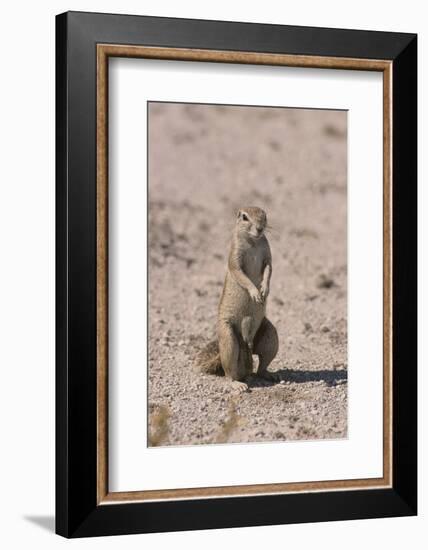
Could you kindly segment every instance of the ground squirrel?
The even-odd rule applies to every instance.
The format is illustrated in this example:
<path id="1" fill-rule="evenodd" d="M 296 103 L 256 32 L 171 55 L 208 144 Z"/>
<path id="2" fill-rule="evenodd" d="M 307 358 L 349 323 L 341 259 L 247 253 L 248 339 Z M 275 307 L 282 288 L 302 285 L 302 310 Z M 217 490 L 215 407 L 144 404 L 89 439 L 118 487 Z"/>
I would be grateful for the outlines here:
<path id="1" fill-rule="evenodd" d="M 197 355 L 196 364 L 200 371 L 212 374 L 224 374 L 243 390 L 247 388 L 246 380 L 253 372 L 252 354 L 258 355 L 259 361 L 257 375 L 266 378 L 274 378 L 266 369 L 277 354 L 278 348 L 278 337 L 276 329 L 266 316 L 266 303 L 269 292 L 272 269 L 272 257 L 268 241 L 264 233 L 266 228 L 267 220 L 266 213 L 259 207 L 247 207 L 239 210 L 232 239 L 227 272 L 218 311 L 217 334 L 219 339 L 210 343 Z"/>

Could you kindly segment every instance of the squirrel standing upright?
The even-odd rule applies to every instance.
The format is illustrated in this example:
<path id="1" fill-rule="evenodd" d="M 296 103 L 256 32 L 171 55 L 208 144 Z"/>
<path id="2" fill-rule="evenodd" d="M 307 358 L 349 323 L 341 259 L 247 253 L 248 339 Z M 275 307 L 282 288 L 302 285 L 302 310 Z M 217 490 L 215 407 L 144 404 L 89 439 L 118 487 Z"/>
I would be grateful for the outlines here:
<path id="1" fill-rule="evenodd" d="M 265 235 L 267 220 L 266 212 L 258 207 L 247 207 L 239 210 L 232 239 L 227 272 L 218 311 L 217 332 L 218 339 L 209 343 L 197 356 L 196 365 L 201 372 L 212 374 L 223 374 L 234 382 L 242 390 L 247 389 L 246 379 L 253 373 L 252 354 L 258 355 L 259 360 L 257 375 L 266 379 L 273 379 L 274 375 L 266 370 L 278 352 L 278 337 L 276 329 L 266 316 L 266 304 L 269 293 L 272 270 L 272 257 L 268 241 Z"/>

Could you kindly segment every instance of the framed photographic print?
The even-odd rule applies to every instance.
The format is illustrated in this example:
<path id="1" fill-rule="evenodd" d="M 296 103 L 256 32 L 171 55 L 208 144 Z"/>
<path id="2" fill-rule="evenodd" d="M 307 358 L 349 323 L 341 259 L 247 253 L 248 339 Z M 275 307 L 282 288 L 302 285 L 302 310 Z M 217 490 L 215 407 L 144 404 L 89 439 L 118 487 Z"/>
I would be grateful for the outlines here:
<path id="1" fill-rule="evenodd" d="M 56 16 L 57 222 L 56 518 L 58 534 L 73 537 L 414 515 L 417 509 L 416 326 L 416 35 L 409 34 L 70 12 Z"/>

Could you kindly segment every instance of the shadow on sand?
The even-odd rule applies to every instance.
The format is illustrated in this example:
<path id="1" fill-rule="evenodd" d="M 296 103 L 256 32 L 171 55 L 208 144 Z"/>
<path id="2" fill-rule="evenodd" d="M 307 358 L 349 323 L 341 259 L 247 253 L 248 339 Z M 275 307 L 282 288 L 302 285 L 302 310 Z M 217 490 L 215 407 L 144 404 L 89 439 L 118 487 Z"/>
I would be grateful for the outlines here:
<path id="1" fill-rule="evenodd" d="M 326 386 L 333 387 L 347 382 L 347 370 L 343 369 L 337 370 L 308 370 L 282 369 L 274 373 L 275 379 L 269 380 L 260 379 L 256 375 L 250 379 L 248 383 L 249 388 L 272 386 L 282 382 L 299 383 L 319 382 L 320 381 L 324 382 Z"/>

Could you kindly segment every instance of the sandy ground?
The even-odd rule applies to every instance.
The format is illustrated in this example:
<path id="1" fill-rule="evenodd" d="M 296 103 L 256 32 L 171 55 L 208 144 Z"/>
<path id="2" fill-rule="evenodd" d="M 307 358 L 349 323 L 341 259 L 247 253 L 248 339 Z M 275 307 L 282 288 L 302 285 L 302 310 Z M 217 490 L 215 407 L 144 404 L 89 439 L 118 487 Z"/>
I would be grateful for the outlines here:
<path id="1" fill-rule="evenodd" d="M 333 439 L 347 437 L 347 367 L 346 116 L 343 112 L 151 103 L 149 110 L 149 444 L 170 445 L 289 440 Z M 226 269 L 230 237 L 238 207 L 252 205 L 265 209 L 272 229 L 268 235 L 273 257 L 273 273 L 267 314 L 278 330 L 281 349 L 269 369 L 279 374 L 279 383 L 253 382 L 248 393 L 237 395 L 225 378 L 197 374 L 192 363 L 196 352 L 215 336 L 216 315 Z"/>

